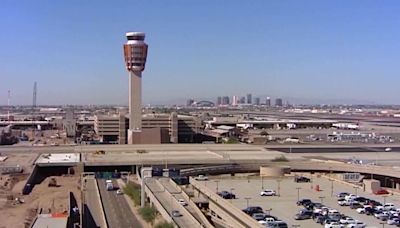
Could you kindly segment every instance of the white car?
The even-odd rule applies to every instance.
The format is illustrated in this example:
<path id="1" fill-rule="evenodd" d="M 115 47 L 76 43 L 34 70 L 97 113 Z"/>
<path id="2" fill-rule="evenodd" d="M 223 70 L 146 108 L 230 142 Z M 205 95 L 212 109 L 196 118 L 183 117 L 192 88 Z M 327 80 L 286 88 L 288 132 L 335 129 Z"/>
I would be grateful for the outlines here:
<path id="1" fill-rule="evenodd" d="M 360 214 L 364 214 L 366 212 L 366 208 L 371 208 L 371 206 L 367 205 L 369 206 L 365 206 L 362 208 L 358 208 L 357 207 L 356 212 Z"/>
<path id="2" fill-rule="evenodd" d="M 276 192 L 275 191 L 270 189 L 266 189 L 266 190 L 260 192 L 260 195 L 263 196 L 276 196 Z"/>
<path id="3" fill-rule="evenodd" d="M 324 228 L 343 228 L 343 225 L 337 222 L 330 222 L 332 223 L 328 223 L 324 225 Z"/>
<path id="4" fill-rule="evenodd" d="M 365 228 L 366 226 L 366 224 L 360 221 L 355 221 L 355 223 L 349 224 L 345 227 L 349 228 Z"/>
<path id="5" fill-rule="evenodd" d="M 338 205 L 343 206 L 350 206 L 350 205 L 353 201 L 352 200 L 348 200 L 342 199 L 343 200 L 339 200 L 337 201 Z"/>
<path id="6" fill-rule="evenodd" d="M 387 222 L 388 225 L 395 225 L 400 224 L 400 219 L 398 218 L 391 218 L 393 219 L 388 219 Z"/>
<path id="7" fill-rule="evenodd" d="M 122 195 L 123 193 L 121 189 L 118 189 L 116 192 L 117 195 Z"/>
<path id="8" fill-rule="evenodd" d="M 352 224 L 356 222 L 353 218 L 349 217 L 343 217 L 345 218 L 341 218 L 340 221 L 341 224 L 350 224 L 351 223 Z"/>
<path id="9" fill-rule="evenodd" d="M 392 203 L 387 203 L 383 206 L 384 210 L 395 210 L 396 209 L 394 204 Z"/>
<path id="10" fill-rule="evenodd" d="M 345 196 L 345 200 L 350 201 L 358 197 L 359 196 L 352 194 L 348 194 L 350 195 Z"/>
<path id="11" fill-rule="evenodd" d="M 207 181 L 208 179 L 208 177 L 204 175 L 199 175 L 193 179 L 196 179 L 194 180 L 201 181 Z"/>
<path id="12" fill-rule="evenodd" d="M 183 199 L 178 199 L 178 203 L 182 205 L 183 206 L 187 206 L 187 202 Z"/>

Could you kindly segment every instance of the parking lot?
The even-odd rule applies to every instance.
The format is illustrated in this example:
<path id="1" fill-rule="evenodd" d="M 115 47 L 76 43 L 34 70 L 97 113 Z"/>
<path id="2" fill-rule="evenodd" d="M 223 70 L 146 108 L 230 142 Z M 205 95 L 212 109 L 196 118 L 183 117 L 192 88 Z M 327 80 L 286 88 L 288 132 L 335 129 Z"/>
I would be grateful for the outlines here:
<path id="1" fill-rule="evenodd" d="M 320 202 L 329 207 L 336 209 L 341 213 L 363 222 L 367 224 L 367 227 L 383 227 L 382 221 L 370 216 L 363 214 L 359 214 L 354 210 L 347 207 L 342 207 L 337 204 L 336 194 L 340 192 L 347 192 L 374 199 L 383 203 L 384 201 L 394 203 L 396 208 L 400 208 L 400 196 L 390 195 L 386 197 L 374 195 L 364 192 L 362 188 L 356 188 L 353 186 L 335 181 L 331 182 L 328 178 L 316 175 L 312 175 L 312 183 L 295 183 L 293 176 L 278 178 L 260 178 L 259 176 L 243 177 L 232 177 L 228 176 L 212 177 L 207 181 L 203 182 L 207 187 L 215 191 L 224 191 L 233 192 L 237 198 L 229 201 L 238 208 L 243 209 L 249 206 L 260 206 L 268 213 L 279 218 L 287 223 L 289 227 L 296 225 L 300 227 L 322 227 L 322 225 L 315 223 L 312 219 L 302 220 L 295 220 L 294 216 L 302 207 L 296 205 L 297 199 L 308 198 L 315 202 Z M 271 189 L 276 191 L 281 196 L 260 196 L 261 189 Z M 390 225 L 384 224 L 384 227 L 396 227 Z M 316 190 L 318 184 L 320 191 Z M 307 173 L 306 176 L 311 177 Z"/>

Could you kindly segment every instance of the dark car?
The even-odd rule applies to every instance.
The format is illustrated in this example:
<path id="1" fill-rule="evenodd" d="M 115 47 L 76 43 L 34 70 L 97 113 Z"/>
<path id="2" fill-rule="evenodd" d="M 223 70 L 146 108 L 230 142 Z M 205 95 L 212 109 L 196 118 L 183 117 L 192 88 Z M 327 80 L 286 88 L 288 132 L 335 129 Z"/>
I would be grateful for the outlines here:
<path id="1" fill-rule="evenodd" d="M 255 213 L 263 213 L 263 209 L 261 207 L 257 206 L 249 206 L 251 207 L 247 207 L 247 208 L 242 210 L 242 211 L 251 216 Z"/>
<path id="2" fill-rule="evenodd" d="M 328 217 L 326 215 L 318 214 L 317 215 L 313 217 L 313 219 L 316 223 L 323 224 L 324 222 Z"/>
<path id="3" fill-rule="evenodd" d="M 226 199 L 236 199 L 236 195 L 227 191 L 223 191 L 216 193 L 223 198 Z"/>
<path id="4" fill-rule="evenodd" d="M 313 213 L 314 212 L 310 211 L 303 210 L 301 211 L 294 216 L 294 219 L 297 220 L 301 220 L 308 219 L 312 218 L 313 214 Z"/>
<path id="5" fill-rule="evenodd" d="M 311 181 L 310 178 L 309 178 L 302 176 L 295 176 L 294 181 L 298 183 L 309 182 Z"/>
<path id="6" fill-rule="evenodd" d="M 361 204 L 365 204 L 370 200 L 364 197 L 357 197 L 352 200 L 355 201 Z"/>
<path id="7" fill-rule="evenodd" d="M 313 202 L 309 199 L 302 199 L 296 202 L 298 203 L 296 203 L 299 207 L 300 205 L 303 206 L 308 205 L 312 203 Z"/>
<path id="8" fill-rule="evenodd" d="M 357 202 L 354 202 L 350 203 L 350 208 L 353 209 L 362 208 L 363 206 L 363 205 Z"/>
<path id="9" fill-rule="evenodd" d="M 365 210 L 364 214 L 365 213 L 367 215 L 374 215 L 372 214 L 376 213 L 376 209 L 375 209 L 372 207 L 366 207 Z"/>

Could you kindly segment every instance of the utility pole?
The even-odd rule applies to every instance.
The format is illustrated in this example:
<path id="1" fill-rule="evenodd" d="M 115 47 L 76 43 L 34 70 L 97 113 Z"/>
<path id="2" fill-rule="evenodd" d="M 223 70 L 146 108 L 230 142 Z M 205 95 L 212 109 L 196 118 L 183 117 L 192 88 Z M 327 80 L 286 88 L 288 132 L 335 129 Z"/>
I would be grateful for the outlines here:
<path id="1" fill-rule="evenodd" d="M 33 90 L 33 100 L 32 107 L 35 108 L 36 108 L 37 102 L 37 83 L 35 80 Z"/>
<path id="2" fill-rule="evenodd" d="M 7 115 L 7 119 L 9 123 L 10 121 L 10 108 L 11 110 L 10 104 L 11 92 L 12 91 L 8 90 L 7 106 L 7 111 L 8 109 Z"/>

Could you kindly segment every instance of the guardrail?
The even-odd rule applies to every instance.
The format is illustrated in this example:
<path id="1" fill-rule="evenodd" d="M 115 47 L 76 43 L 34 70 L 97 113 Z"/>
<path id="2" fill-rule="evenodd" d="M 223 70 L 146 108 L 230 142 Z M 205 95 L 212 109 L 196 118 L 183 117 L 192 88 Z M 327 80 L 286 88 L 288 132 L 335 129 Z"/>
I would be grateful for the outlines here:
<path id="1" fill-rule="evenodd" d="M 199 221 L 203 227 L 209 228 L 213 228 L 214 227 L 208 220 L 197 206 L 180 186 L 175 183 L 171 178 L 169 178 L 169 182 L 176 188 L 181 190 L 182 195 L 184 199 L 188 202 L 189 206 L 193 208 L 198 215 L 199 213 L 199 217 L 201 221 Z"/>
<path id="2" fill-rule="evenodd" d="M 210 190 L 205 186 L 199 183 L 198 181 L 194 180 L 194 178 L 190 177 L 190 183 L 198 190 L 208 197 L 209 197 L 210 203 L 210 204 L 213 203 L 219 207 L 226 214 L 235 221 L 236 221 L 236 225 L 245 228 L 263 227 L 262 225 L 242 211 L 228 202 L 228 201 L 222 198 L 215 193 Z"/>

